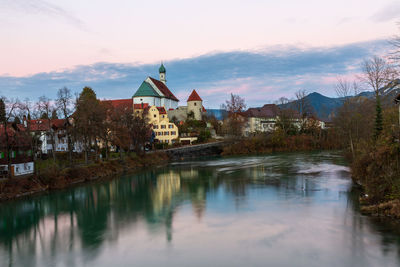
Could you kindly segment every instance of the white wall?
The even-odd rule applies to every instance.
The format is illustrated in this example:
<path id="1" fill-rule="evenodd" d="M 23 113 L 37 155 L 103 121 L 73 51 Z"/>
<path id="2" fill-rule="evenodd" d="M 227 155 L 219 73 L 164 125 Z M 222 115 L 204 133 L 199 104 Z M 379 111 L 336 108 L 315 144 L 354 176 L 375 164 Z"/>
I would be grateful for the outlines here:
<path id="1" fill-rule="evenodd" d="M 17 176 L 29 174 L 33 174 L 34 172 L 34 162 L 29 162 L 25 163 L 14 164 L 10 165 L 14 168 L 14 175 Z M 0 165 L 0 166 L 4 168 L 4 170 L 8 170 L 8 166 L 6 165 Z"/>
<path id="2" fill-rule="evenodd" d="M 28 163 L 12 164 L 13 167 L 14 165 L 14 172 L 15 176 L 30 174 L 32 174 L 34 171 L 34 163 L 32 162 L 26 162 Z"/>
<path id="3" fill-rule="evenodd" d="M 157 106 L 161 106 L 161 99 L 157 97 L 134 97 L 133 100 L 134 104 L 141 104 L 141 103 L 145 104 L 146 103 L 150 105 L 148 106 L 153 106 L 153 105 Z"/>

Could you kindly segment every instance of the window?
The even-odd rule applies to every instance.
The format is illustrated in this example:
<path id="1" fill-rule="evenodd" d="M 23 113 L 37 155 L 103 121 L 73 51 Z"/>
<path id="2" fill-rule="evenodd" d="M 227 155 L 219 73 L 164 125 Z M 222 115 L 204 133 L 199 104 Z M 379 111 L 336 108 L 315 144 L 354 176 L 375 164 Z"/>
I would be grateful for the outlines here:
<path id="1" fill-rule="evenodd" d="M 166 129 L 166 125 L 161 125 L 161 129 Z"/>
<path id="2" fill-rule="evenodd" d="M 160 137 L 161 136 L 164 134 L 161 132 L 158 133 Z"/>
<path id="3" fill-rule="evenodd" d="M 165 136 L 169 135 L 169 133 L 170 132 L 166 131 L 164 133 Z"/>
<path id="4" fill-rule="evenodd" d="M 166 117 L 164 116 L 166 115 L 162 115 L 162 118 Z"/>
<path id="5" fill-rule="evenodd" d="M 165 143 L 169 143 L 169 140 L 165 140 Z"/>
<path id="6" fill-rule="evenodd" d="M 154 125 L 153 127 L 154 129 L 158 129 L 158 125 Z"/>
<path id="7" fill-rule="evenodd" d="M 195 102 L 194 105 L 195 106 L 198 104 Z"/>
<path id="8" fill-rule="evenodd" d="M 156 114 L 154 114 L 154 118 L 156 118 Z"/>
<path id="9" fill-rule="evenodd" d="M 169 129 L 173 129 L 173 125 L 171 124 L 169 124 Z"/>
<path id="10" fill-rule="evenodd" d="M 176 135 L 176 131 L 171 131 L 171 135 Z"/>

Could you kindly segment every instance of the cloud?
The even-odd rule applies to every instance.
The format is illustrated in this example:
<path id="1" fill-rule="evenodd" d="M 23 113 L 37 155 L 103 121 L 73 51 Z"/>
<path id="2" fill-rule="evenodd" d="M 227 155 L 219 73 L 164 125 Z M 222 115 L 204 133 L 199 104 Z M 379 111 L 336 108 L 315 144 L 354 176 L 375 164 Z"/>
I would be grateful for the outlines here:
<path id="1" fill-rule="evenodd" d="M 272 102 L 282 96 L 292 97 L 297 89 L 305 89 L 310 92 L 316 91 L 331 96 L 335 94 L 333 88 L 337 76 L 342 75 L 349 77 L 360 71 L 359 65 L 363 59 L 377 53 L 384 53 L 389 50 L 387 40 L 377 40 L 372 42 L 357 43 L 334 47 L 306 48 L 292 47 L 266 48 L 260 51 L 237 51 L 213 53 L 191 58 L 173 60 L 164 63 L 167 70 L 167 83 L 169 87 L 181 100 L 183 105 L 192 89 L 196 89 L 204 100 L 206 108 L 219 107 L 231 93 L 239 94 L 246 99 L 248 106 L 255 106 Z M 115 99 L 120 98 L 130 98 L 147 76 L 158 77 L 158 64 L 122 64 L 101 62 L 91 65 L 80 66 L 55 72 L 41 73 L 25 77 L 0 76 L 0 94 L 6 94 L 11 97 L 29 98 L 34 99 L 44 94 L 51 98 L 55 98 L 57 89 L 66 86 L 77 93 L 85 86 L 91 86 L 96 92 L 99 98 Z"/>
<path id="2" fill-rule="evenodd" d="M 384 22 L 389 21 L 393 19 L 397 19 L 400 18 L 400 3 L 399 1 L 395 1 L 390 4 L 386 6 L 374 14 L 371 18 L 373 21 L 378 22 Z"/>
<path id="3" fill-rule="evenodd" d="M 41 14 L 53 17 L 61 18 L 68 23 L 82 30 L 86 31 L 86 27 L 82 20 L 78 18 L 71 13 L 64 9 L 59 6 L 49 3 L 43 0 L 0 0 L 0 5 L 1 3 L 3 9 L 9 9 L 22 12 L 29 14 Z"/>

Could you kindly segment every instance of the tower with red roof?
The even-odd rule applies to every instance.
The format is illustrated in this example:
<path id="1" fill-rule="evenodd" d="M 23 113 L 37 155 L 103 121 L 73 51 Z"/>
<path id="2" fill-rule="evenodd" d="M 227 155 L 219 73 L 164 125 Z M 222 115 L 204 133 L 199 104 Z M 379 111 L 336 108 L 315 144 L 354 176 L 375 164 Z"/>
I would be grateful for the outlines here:
<path id="1" fill-rule="evenodd" d="M 194 119 L 197 120 L 201 120 L 202 118 L 202 114 L 204 111 L 203 105 L 202 104 L 202 100 L 201 98 L 196 91 L 197 90 L 193 90 L 189 97 L 187 101 L 187 110 L 188 114 L 191 114 L 193 112 Z"/>

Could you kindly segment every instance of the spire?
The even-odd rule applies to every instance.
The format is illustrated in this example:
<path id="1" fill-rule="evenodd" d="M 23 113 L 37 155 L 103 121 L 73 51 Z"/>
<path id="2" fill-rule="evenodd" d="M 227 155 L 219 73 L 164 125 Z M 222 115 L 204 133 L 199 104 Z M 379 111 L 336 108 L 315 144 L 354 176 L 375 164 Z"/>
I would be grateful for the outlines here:
<path id="1" fill-rule="evenodd" d="M 163 73 L 165 74 L 166 72 L 166 70 L 162 62 L 161 65 L 159 68 L 159 72 L 160 74 Z"/>
<path id="2" fill-rule="evenodd" d="M 162 62 L 161 65 L 159 69 L 159 73 L 160 81 L 164 83 L 165 85 L 166 83 L 166 70 Z"/>

